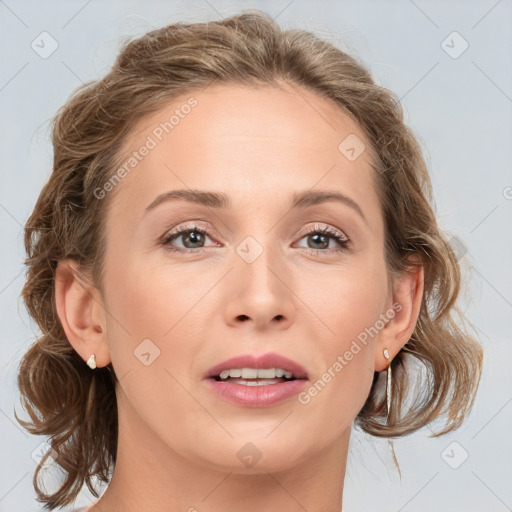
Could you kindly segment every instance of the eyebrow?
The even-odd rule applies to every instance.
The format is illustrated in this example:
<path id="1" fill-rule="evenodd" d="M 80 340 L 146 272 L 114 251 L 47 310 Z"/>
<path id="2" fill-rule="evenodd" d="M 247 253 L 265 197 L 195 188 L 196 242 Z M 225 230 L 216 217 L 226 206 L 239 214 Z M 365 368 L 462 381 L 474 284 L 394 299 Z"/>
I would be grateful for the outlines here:
<path id="1" fill-rule="evenodd" d="M 227 209 L 231 208 L 232 204 L 229 197 L 224 193 L 208 191 L 203 191 L 191 189 L 182 189 L 165 192 L 159 195 L 146 207 L 144 215 L 155 208 L 162 203 L 179 200 L 183 200 L 192 203 L 203 205 L 210 208 Z M 357 212 L 368 225 L 368 222 L 360 206 L 351 198 L 341 193 L 327 190 L 306 191 L 295 193 L 291 202 L 290 209 L 302 208 L 306 208 L 328 202 L 336 202 L 344 204 L 348 206 Z"/>

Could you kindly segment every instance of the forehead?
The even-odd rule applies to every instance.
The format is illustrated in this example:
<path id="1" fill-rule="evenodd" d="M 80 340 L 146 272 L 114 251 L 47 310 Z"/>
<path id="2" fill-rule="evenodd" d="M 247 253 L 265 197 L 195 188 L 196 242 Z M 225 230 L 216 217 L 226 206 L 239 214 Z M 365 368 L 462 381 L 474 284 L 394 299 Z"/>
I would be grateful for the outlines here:
<path id="1" fill-rule="evenodd" d="M 135 153 L 139 153 L 137 162 L 118 186 L 116 201 L 142 212 L 155 196 L 167 190 L 190 188 L 222 191 L 233 198 L 234 206 L 254 202 L 264 204 L 271 190 L 274 202 L 297 191 L 316 188 L 338 190 L 353 198 L 359 203 L 374 203 L 378 201 L 373 183 L 372 152 L 360 125 L 332 101 L 298 85 L 282 84 L 278 87 L 267 85 L 258 87 L 230 85 L 213 85 L 202 91 L 192 91 L 175 98 L 156 112 L 144 118 L 134 126 L 123 147 L 125 160 Z M 367 204 L 366 209 L 375 209 L 376 205 Z M 145 145 L 151 149 L 142 151 Z"/>

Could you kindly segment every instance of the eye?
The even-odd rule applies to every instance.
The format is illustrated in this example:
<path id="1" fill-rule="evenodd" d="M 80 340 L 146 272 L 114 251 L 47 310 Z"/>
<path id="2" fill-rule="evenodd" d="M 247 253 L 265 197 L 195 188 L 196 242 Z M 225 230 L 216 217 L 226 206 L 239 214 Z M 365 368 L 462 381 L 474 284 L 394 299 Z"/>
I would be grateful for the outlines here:
<path id="1" fill-rule="evenodd" d="M 168 234 L 161 242 L 167 250 L 178 252 L 196 252 L 195 249 L 204 249 L 200 244 L 204 244 L 205 238 L 209 238 L 208 233 L 206 230 L 196 225 L 189 225 L 181 228 Z M 175 240 L 179 240 L 181 239 L 185 247 L 175 247 L 170 244 Z"/>
<path id="2" fill-rule="evenodd" d="M 348 252 L 350 245 L 350 240 L 341 232 L 329 226 L 320 226 L 317 224 L 310 230 L 303 234 L 303 238 L 307 238 L 308 243 L 315 245 L 317 247 L 307 247 L 317 254 L 321 253 L 344 252 Z M 338 245 L 338 247 L 328 248 L 331 241 Z"/>
<path id="3" fill-rule="evenodd" d="M 184 253 L 197 252 L 196 250 L 207 249 L 204 245 L 206 238 L 210 238 L 207 230 L 196 225 L 188 225 L 173 231 L 164 237 L 161 243 L 167 250 L 171 251 Z M 307 237 L 308 243 L 318 246 L 308 248 L 318 254 L 346 252 L 350 249 L 350 240 L 341 232 L 329 226 L 321 226 L 317 224 L 313 228 L 303 234 L 301 240 Z M 181 240 L 184 246 L 182 247 L 177 247 L 172 243 L 177 240 Z M 334 241 L 337 247 L 328 248 L 331 241 Z"/>

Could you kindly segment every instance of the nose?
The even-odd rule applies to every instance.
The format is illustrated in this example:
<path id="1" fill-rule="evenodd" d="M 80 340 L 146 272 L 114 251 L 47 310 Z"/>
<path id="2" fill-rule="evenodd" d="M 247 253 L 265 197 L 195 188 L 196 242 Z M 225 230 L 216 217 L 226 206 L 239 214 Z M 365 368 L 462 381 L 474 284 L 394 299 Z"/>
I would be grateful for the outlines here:
<path id="1" fill-rule="evenodd" d="M 277 328 L 286 330 L 295 320 L 297 298 L 293 291 L 293 280 L 292 273 L 287 269 L 285 259 L 279 256 L 280 250 L 259 244 L 260 250 L 249 241 L 245 246 L 239 247 L 234 259 L 235 268 L 229 273 L 226 305 L 224 313 L 227 324 L 234 326 L 245 323 L 260 331 Z M 253 253 L 252 257 L 246 258 L 243 250 L 249 248 Z M 258 253 L 257 257 L 252 259 Z"/>

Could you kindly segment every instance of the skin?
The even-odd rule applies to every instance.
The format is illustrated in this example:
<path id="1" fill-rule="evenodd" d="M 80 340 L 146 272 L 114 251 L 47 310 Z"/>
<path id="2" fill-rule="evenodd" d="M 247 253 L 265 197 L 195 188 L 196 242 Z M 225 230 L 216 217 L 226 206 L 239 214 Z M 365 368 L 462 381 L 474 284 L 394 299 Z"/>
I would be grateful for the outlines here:
<path id="1" fill-rule="evenodd" d="M 299 510 L 335 512 L 340 510 L 351 424 L 368 397 L 374 372 L 386 370 L 385 347 L 392 358 L 408 340 L 416 325 L 423 291 L 423 268 L 394 281 L 393 291 L 389 291 L 384 256 L 384 223 L 370 165 L 369 146 L 359 125 L 328 100 L 298 86 L 281 83 L 281 88 L 217 85 L 193 94 L 199 104 L 117 185 L 106 219 L 107 247 L 103 292 L 80 279 L 76 261 L 60 261 L 56 275 L 56 308 L 69 341 L 85 362 L 93 352 L 100 368 L 111 362 L 119 379 L 117 390 L 119 429 L 118 459 L 111 483 L 90 511 L 224 511 Z M 359 335 L 397 302 L 402 308 L 382 328 L 307 405 L 300 404 L 296 396 L 272 407 L 250 409 L 225 402 L 207 389 L 202 376 L 210 367 L 238 354 L 278 352 L 302 364 L 315 383 Z M 183 201 L 165 203 L 144 215 L 144 210 L 160 193 L 177 189 L 209 190 L 228 194 L 233 204 L 231 209 L 216 209 Z M 290 211 L 291 193 L 313 189 L 340 191 L 358 203 L 367 221 L 347 205 L 331 202 Z M 187 93 L 138 123 L 125 143 L 127 154 L 143 145 L 146 137 L 192 95 Z M 204 247 L 188 254 L 170 252 L 159 242 L 173 228 L 187 225 L 191 220 L 209 231 L 202 244 L 191 245 L 186 233 L 173 240 L 174 248 Z M 334 252 L 338 245 L 332 237 L 327 248 L 305 234 L 319 225 L 332 227 L 352 240 L 350 251 Z M 368 148 L 352 162 L 337 147 L 350 134 L 355 134 Z M 148 337 L 161 353 L 149 366 L 143 365 L 133 352 Z M 250 235 L 264 251 L 249 264 L 235 250 Z M 250 441 L 262 457 L 253 467 L 246 467 L 236 455 Z"/>

